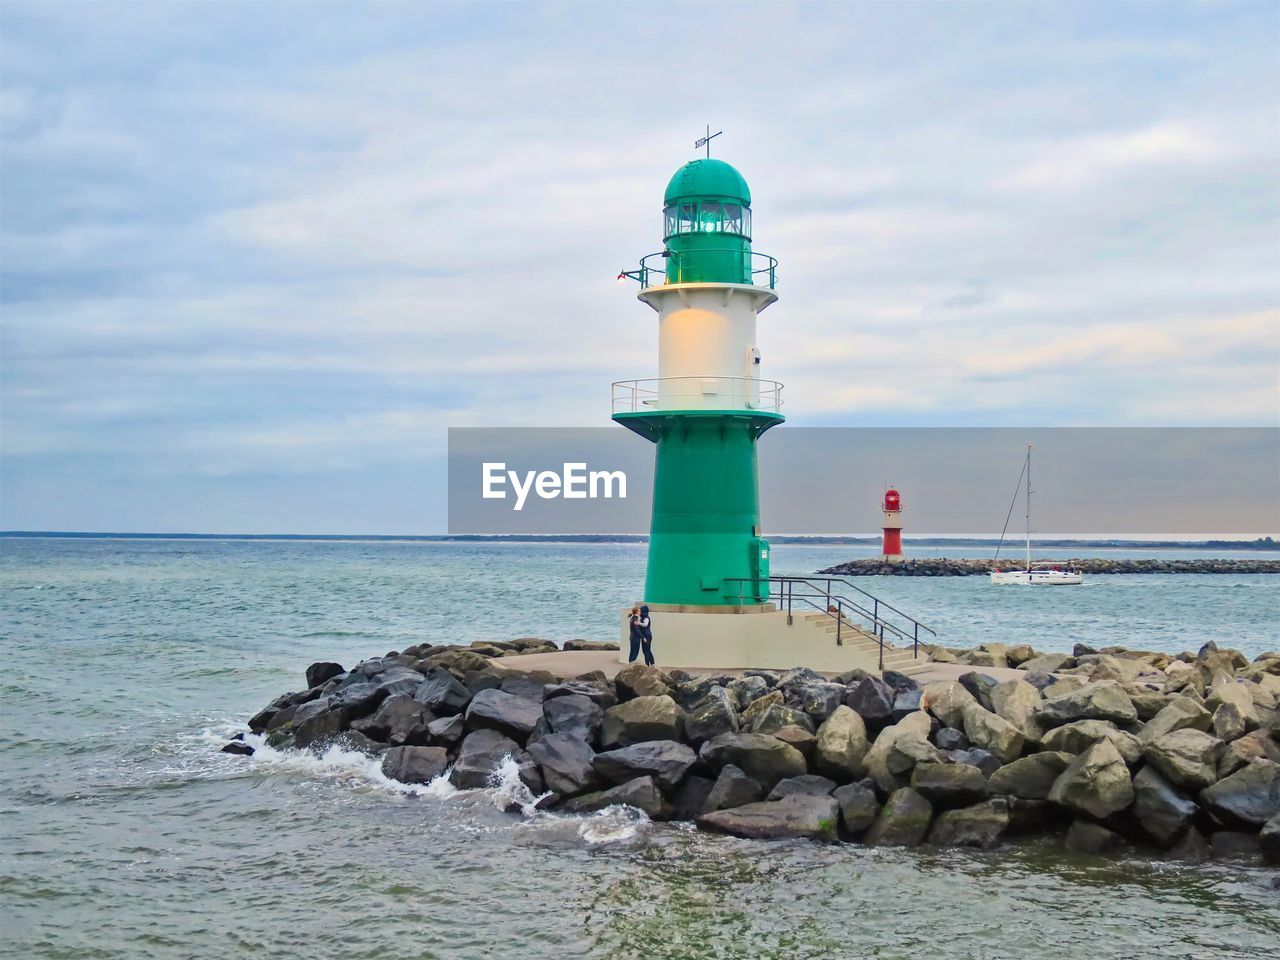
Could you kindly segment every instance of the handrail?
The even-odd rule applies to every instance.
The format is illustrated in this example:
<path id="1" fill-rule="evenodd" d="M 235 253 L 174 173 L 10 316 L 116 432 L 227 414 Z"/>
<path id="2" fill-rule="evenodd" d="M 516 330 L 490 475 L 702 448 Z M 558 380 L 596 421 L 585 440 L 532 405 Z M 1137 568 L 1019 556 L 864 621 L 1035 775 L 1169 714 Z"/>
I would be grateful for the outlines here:
<path id="1" fill-rule="evenodd" d="M 636 270 L 619 272 L 618 280 L 628 278 L 637 280 L 643 289 L 667 284 L 667 260 L 675 257 L 677 262 L 677 277 L 680 273 L 682 258 L 696 254 L 713 253 L 742 254 L 750 259 L 749 284 L 774 289 L 777 281 L 777 259 L 767 254 L 732 247 L 720 248 L 699 248 L 687 251 L 671 251 L 665 250 L 649 254 L 641 258 L 639 266 Z M 763 262 L 763 266 L 755 267 L 756 262 Z M 762 276 L 758 282 L 756 276 Z"/>
<path id="2" fill-rule="evenodd" d="M 780 604 L 785 601 L 789 624 L 791 622 L 793 602 L 797 600 L 814 608 L 836 620 L 836 644 L 843 645 L 842 628 L 845 623 L 853 624 L 845 618 L 845 607 L 869 622 L 871 627 L 870 634 L 878 641 L 880 670 L 884 665 L 884 636 L 886 629 L 902 641 L 911 643 L 913 657 L 919 657 L 919 633 L 921 628 L 936 637 L 935 631 L 889 604 L 842 578 L 824 577 L 779 577 L 761 578 L 728 578 L 726 582 L 739 584 L 738 605 L 742 604 L 746 598 L 744 590 L 747 585 L 769 584 L 768 600 L 773 600 L 776 594 Z M 833 583 L 844 584 L 873 601 L 873 609 L 869 610 L 858 602 L 830 590 Z M 910 634 L 880 615 L 881 606 L 911 623 L 912 629 Z M 796 593 L 795 588 L 797 584 L 809 589 L 814 593 Z M 759 603 L 758 590 L 753 590 L 751 600 Z M 819 597 L 826 603 L 821 607 L 813 601 Z"/>
<path id="3" fill-rule="evenodd" d="M 777 381 L 742 377 L 668 377 L 614 382 L 611 386 L 611 405 L 613 414 L 671 410 L 745 410 L 778 413 L 782 404 L 781 391 L 784 385 Z"/>

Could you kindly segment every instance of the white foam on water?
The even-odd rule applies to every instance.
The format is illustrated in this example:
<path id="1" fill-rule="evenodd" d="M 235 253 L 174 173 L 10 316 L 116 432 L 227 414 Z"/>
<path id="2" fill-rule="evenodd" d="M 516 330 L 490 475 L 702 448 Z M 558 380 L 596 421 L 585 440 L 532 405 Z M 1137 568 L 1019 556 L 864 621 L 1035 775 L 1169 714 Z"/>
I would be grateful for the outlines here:
<path id="1" fill-rule="evenodd" d="M 444 799 L 457 792 L 448 781 L 448 770 L 428 784 L 406 784 L 383 775 L 380 759 L 335 745 L 329 747 L 319 754 L 301 749 L 277 749 L 269 745 L 263 736 L 246 732 L 244 741 L 254 747 L 255 753 L 248 760 L 255 765 L 265 765 L 286 772 L 368 786 L 399 794 Z"/>
<path id="2" fill-rule="evenodd" d="M 536 805 L 546 794 L 535 795 L 520 778 L 519 765 L 512 756 L 508 754 L 490 776 L 489 786 L 494 804 L 498 809 L 506 811 L 518 809 L 522 816 L 531 817 L 538 813 Z"/>
<path id="3" fill-rule="evenodd" d="M 626 842 L 638 836 L 651 821 L 644 812 L 636 808 L 624 805 L 613 805 L 586 817 L 578 826 L 578 836 L 589 844 L 596 845 Z"/>

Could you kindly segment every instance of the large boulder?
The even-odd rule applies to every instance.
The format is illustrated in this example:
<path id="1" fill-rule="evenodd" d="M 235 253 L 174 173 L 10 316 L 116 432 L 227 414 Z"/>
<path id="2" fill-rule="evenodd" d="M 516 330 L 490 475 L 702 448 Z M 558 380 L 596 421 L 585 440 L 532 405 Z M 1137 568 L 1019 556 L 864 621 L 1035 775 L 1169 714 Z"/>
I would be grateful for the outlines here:
<path id="1" fill-rule="evenodd" d="M 1265 823 L 1258 836 L 1259 843 L 1264 856 L 1270 863 L 1280 864 L 1280 814 L 1278 814 Z"/>
<path id="2" fill-rule="evenodd" d="M 653 819 L 666 819 L 672 811 L 652 777 L 641 777 L 607 790 L 586 794 L 566 800 L 557 808 L 559 812 L 574 814 L 594 812 L 618 805 L 629 806 L 642 811 Z"/>
<path id="3" fill-rule="evenodd" d="M 1043 800 L 1047 798 L 1054 783 L 1073 759 L 1072 754 L 1065 752 L 1043 751 L 1018 759 L 994 772 L 987 782 L 990 792 L 997 795 L 1010 796 L 1026 800 Z"/>
<path id="4" fill-rule="evenodd" d="M 929 685 L 925 688 L 923 706 L 946 727 L 962 729 L 967 705 L 976 702 L 975 697 L 963 686 L 954 680 Z"/>
<path id="5" fill-rule="evenodd" d="M 593 761 L 594 770 L 605 780 L 618 785 L 638 777 L 653 776 L 662 789 L 669 791 L 677 786 L 697 760 L 695 752 L 685 744 L 670 740 L 642 742 L 610 751 L 597 754 Z"/>
<path id="6" fill-rule="evenodd" d="M 427 724 L 427 738 L 429 745 L 451 747 L 461 741 L 465 733 L 464 717 L 460 714 L 439 718 Z"/>
<path id="7" fill-rule="evenodd" d="M 836 708 L 817 730 L 813 756 L 815 767 L 821 772 L 840 782 L 847 782 L 859 778 L 863 772 L 863 760 L 869 748 L 865 724 L 862 718 L 851 708 L 842 704 Z"/>
<path id="8" fill-rule="evenodd" d="M 874 789 L 861 783 L 850 783 L 837 788 L 832 795 L 839 805 L 842 824 L 846 832 L 852 835 L 860 834 L 871 826 L 879 812 L 879 805 Z"/>
<path id="9" fill-rule="evenodd" d="M 661 668 L 633 662 L 617 673 L 614 679 L 614 683 L 619 701 L 626 701 L 639 697 L 669 696 L 672 692 L 673 683 L 671 677 Z"/>
<path id="10" fill-rule="evenodd" d="M 547 788 L 562 796 L 570 796 L 595 789 L 600 781 L 593 766 L 594 752 L 586 741 L 572 733 L 553 733 L 542 736 L 528 746 L 528 754 L 539 765 Z"/>
<path id="11" fill-rule="evenodd" d="M 1211 786 L 1217 779 L 1217 762 L 1223 746 L 1222 742 L 1208 733 L 1189 728 L 1184 728 L 1167 734 L 1145 744 L 1143 751 L 1144 758 L 1174 784 L 1196 790 Z"/>
<path id="12" fill-rule="evenodd" d="M 1103 819 L 1128 807 L 1133 802 L 1134 792 L 1127 765 L 1113 744 L 1104 740 L 1096 743 L 1074 759 L 1058 777 L 1048 795 L 1048 800 L 1076 812 Z"/>
<path id="13" fill-rule="evenodd" d="M 1010 825 L 1010 813 L 1008 801 L 1002 798 L 994 798 L 959 809 L 944 811 L 937 817 L 928 833 L 928 843 L 947 846 L 967 846 L 991 849 L 997 846 Z"/>
<path id="14" fill-rule="evenodd" d="M 1025 738 L 1022 732 L 1010 722 L 987 710 L 976 702 L 969 705 L 964 712 L 964 731 L 972 745 L 986 750 L 996 757 L 1003 763 L 1011 762 L 1020 756 L 1025 743 Z"/>
<path id="15" fill-rule="evenodd" d="M 500 679 L 499 689 L 503 692 L 539 703 L 544 700 L 546 683 L 549 678 L 540 670 L 537 674 L 526 674 L 518 673 L 505 676 Z"/>
<path id="16" fill-rule="evenodd" d="M 717 685 L 710 688 L 702 698 L 690 709 L 685 722 L 685 736 L 690 743 L 696 746 L 721 734 L 739 732 L 739 722 L 736 701 L 724 687 Z"/>
<path id="17" fill-rule="evenodd" d="M 916 762 L 936 762 L 942 758 L 937 750 L 927 739 L 931 729 L 930 716 L 923 712 L 918 712 L 881 731 L 863 758 L 865 769 L 884 796 L 906 784 L 910 770 Z"/>
<path id="18" fill-rule="evenodd" d="M 584 694 L 572 693 L 545 699 L 542 704 L 543 717 L 550 732 L 567 734 L 577 737 L 590 745 L 597 742 L 604 720 L 604 709 L 594 700 Z"/>
<path id="19" fill-rule="evenodd" d="M 991 692 L 998 682 L 995 678 L 989 675 L 976 672 L 970 672 L 960 676 L 957 681 L 965 688 L 984 709 L 994 712 L 995 708 L 991 698 Z"/>
<path id="20" fill-rule="evenodd" d="M 465 725 L 468 730 L 488 729 L 497 731 L 521 743 L 525 742 L 543 715 L 542 703 L 504 692 L 499 689 L 487 689 L 475 694 L 465 711 Z"/>
<path id="21" fill-rule="evenodd" d="M 292 732 L 295 744 L 300 748 L 325 746 L 348 726 L 350 712 L 336 702 L 335 698 L 325 697 L 299 705 L 293 713 L 292 724 Z"/>
<path id="22" fill-rule="evenodd" d="M 1112 722 L 1099 720 L 1079 720 L 1053 729 L 1044 736 L 1042 746 L 1047 750 L 1078 754 L 1083 752 L 1094 743 L 1104 739 L 1111 742 L 1129 765 L 1136 765 L 1141 758 L 1141 745 L 1137 737 L 1119 729 Z"/>
<path id="23" fill-rule="evenodd" d="M 1081 719 L 1109 720 L 1117 723 L 1128 724 L 1137 720 L 1137 712 L 1132 702 L 1121 686 L 1116 681 L 1101 681 L 1088 684 L 1078 689 L 1048 697 L 1037 706 L 1035 712 L 1036 719 L 1047 726 L 1055 726 Z"/>
<path id="24" fill-rule="evenodd" d="M 735 698 L 739 711 L 745 710 L 756 700 L 766 695 L 769 691 L 768 683 L 763 677 L 756 675 L 747 675 L 738 678 L 731 682 L 726 688 L 729 694 Z"/>
<path id="25" fill-rule="evenodd" d="M 988 796 L 987 780 L 978 768 L 965 764 L 922 763 L 916 765 L 911 775 L 911 788 L 929 800 L 936 810 L 968 806 Z"/>
<path id="26" fill-rule="evenodd" d="M 1030 673 L 1051 674 L 1061 669 L 1074 667 L 1076 663 L 1075 658 L 1066 654 L 1055 654 L 1051 653 L 1033 657 L 1017 665 L 1017 669 Z"/>
<path id="27" fill-rule="evenodd" d="M 457 759 L 450 773 L 450 782 L 459 789 L 476 789 L 490 786 L 495 776 L 509 757 L 518 765 L 520 780 L 535 794 L 541 793 L 544 785 L 541 773 L 535 761 L 511 739 L 494 730 L 484 729 L 469 733 L 462 742 Z"/>
<path id="28" fill-rule="evenodd" d="M 1101 853 L 1118 847 L 1122 842 L 1122 838 L 1114 832 L 1098 824 L 1085 820 L 1076 820 L 1070 825 L 1065 838 L 1065 846 L 1067 850 L 1084 853 Z"/>
<path id="29" fill-rule="evenodd" d="M 796 795 L 831 796 L 837 784 L 828 778 L 812 774 L 808 774 L 786 779 L 778 782 L 768 794 L 765 800 L 774 801 Z"/>
<path id="30" fill-rule="evenodd" d="M 1179 696 L 1169 701 L 1152 719 L 1148 721 L 1138 735 L 1138 739 L 1143 743 L 1150 742 L 1163 736 L 1181 729 L 1195 729 L 1207 732 L 1211 726 L 1211 715 L 1198 701 L 1186 696 Z"/>
<path id="31" fill-rule="evenodd" d="M 924 838 L 934 813 L 929 801 L 908 786 L 896 790 L 888 797 L 863 839 L 866 844 L 880 846 L 917 846 Z"/>
<path id="32" fill-rule="evenodd" d="M 636 696 L 605 711 L 601 734 L 601 744 L 605 749 L 653 740 L 683 740 L 685 714 L 670 696 Z"/>
<path id="33" fill-rule="evenodd" d="M 744 725 L 748 732 L 773 735 L 785 726 L 798 726 L 811 732 L 816 729 L 813 719 L 803 711 L 782 703 L 771 702 L 758 711 L 754 711 L 749 722 Z"/>
<path id="34" fill-rule="evenodd" d="M 810 676 L 791 678 L 785 677 L 778 683 L 786 704 L 807 714 L 816 725 L 826 720 L 840 704 L 847 691 L 843 685 L 825 680 L 820 676 Z"/>
<path id="35" fill-rule="evenodd" d="M 578 678 L 548 685 L 544 689 L 544 699 L 549 700 L 570 695 L 583 696 L 595 703 L 603 710 L 617 703 L 617 698 L 609 684 L 603 679 L 594 680 Z"/>
<path id="36" fill-rule="evenodd" d="M 428 746 L 397 746 L 389 749 L 382 755 L 381 772 L 389 778 L 403 783 L 418 784 L 430 783 L 444 772 L 448 764 L 447 752 L 444 748 Z"/>
<path id="37" fill-rule="evenodd" d="M 1280 764 L 1260 758 L 1199 793 L 1200 803 L 1216 818 L 1225 823 L 1240 822 L 1260 827 L 1280 813 Z"/>
<path id="38" fill-rule="evenodd" d="M 362 718 L 352 723 L 352 729 L 374 740 L 397 746 L 411 744 L 426 744 L 428 724 L 435 718 L 429 710 L 410 695 L 402 693 L 386 698 L 371 717 Z"/>
<path id="39" fill-rule="evenodd" d="M 470 691 L 448 670 L 441 666 L 432 666 L 426 672 L 424 681 L 418 688 L 413 698 L 428 707 L 436 716 L 446 716 L 462 713 L 471 697 Z"/>
<path id="40" fill-rule="evenodd" d="M 340 676 L 346 672 L 342 666 L 335 662 L 316 662 L 307 667 L 305 673 L 306 687 L 311 688 L 317 687 L 330 680 Z"/>
<path id="41" fill-rule="evenodd" d="M 1260 758 L 1280 762 L 1280 747 L 1267 731 L 1257 730 L 1227 744 L 1219 759 L 1218 768 L 1219 779 L 1227 776 L 1246 765 L 1253 760 Z"/>
<path id="42" fill-rule="evenodd" d="M 1019 731 L 1026 741 L 1038 742 L 1043 733 L 1043 729 L 1035 717 L 1035 710 L 1041 701 L 1040 691 L 1025 680 L 1018 679 L 995 684 L 990 691 L 990 697 L 994 711 L 998 716 L 1009 723 Z"/>
<path id="43" fill-rule="evenodd" d="M 1180 836 L 1198 812 L 1195 802 L 1175 788 L 1153 766 L 1145 766 L 1133 777 L 1134 797 L 1132 813 L 1144 831 L 1161 844 L 1169 846 Z"/>
<path id="44" fill-rule="evenodd" d="M 729 764 L 721 769 L 702 807 L 702 812 L 707 813 L 717 810 L 733 808 L 762 800 L 764 796 L 764 791 L 760 784 L 748 776 L 739 767 Z"/>
<path id="45" fill-rule="evenodd" d="M 736 733 L 721 735 L 705 742 L 699 752 L 700 761 L 711 771 L 718 772 L 729 763 L 737 767 L 767 790 L 771 789 L 778 781 L 805 774 L 807 769 L 803 755 L 795 748 L 771 736 L 752 733 Z"/>
<path id="46" fill-rule="evenodd" d="M 697 818 L 698 828 L 754 839 L 800 838 L 831 842 L 836 839 L 839 810 L 837 802 L 832 797 L 794 794 L 775 801 L 759 802 L 703 814 Z"/>
<path id="47" fill-rule="evenodd" d="M 1256 727 L 1259 721 L 1257 709 L 1250 691 L 1250 685 L 1224 675 L 1219 675 L 1212 684 L 1206 698 L 1206 709 L 1213 713 L 1227 705 L 1233 706 L 1249 730 Z"/>
<path id="48" fill-rule="evenodd" d="M 882 726 L 891 719 L 896 693 L 886 684 L 876 677 L 866 677 L 849 684 L 843 702 L 861 716 L 868 725 L 874 728 Z"/>

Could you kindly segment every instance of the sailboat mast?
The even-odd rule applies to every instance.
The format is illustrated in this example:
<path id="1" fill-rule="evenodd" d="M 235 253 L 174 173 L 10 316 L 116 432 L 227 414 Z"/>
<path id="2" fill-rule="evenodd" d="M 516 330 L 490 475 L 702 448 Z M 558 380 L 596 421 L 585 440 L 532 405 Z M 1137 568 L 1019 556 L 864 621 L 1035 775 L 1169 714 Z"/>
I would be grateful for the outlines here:
<path id="1" fill-rule="evenodd" d="M 1026 467 L 1027 482 L 1026 491 L 1026 512 L 1025 516 L 1026 528 L 1026 568 L 1029 574 L 1031 569 L 1030 521 L 1031 505 L 1031 445 L 1027 444 Z"/>

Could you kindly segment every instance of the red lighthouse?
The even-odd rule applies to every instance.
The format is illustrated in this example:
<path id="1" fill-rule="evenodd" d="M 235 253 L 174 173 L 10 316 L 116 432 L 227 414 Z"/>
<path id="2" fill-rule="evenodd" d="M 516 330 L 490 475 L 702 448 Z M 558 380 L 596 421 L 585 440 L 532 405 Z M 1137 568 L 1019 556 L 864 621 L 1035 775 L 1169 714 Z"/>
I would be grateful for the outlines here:
<path id="1" fill-rule="evenodd" d="M 884 516 L 883 523 L 883 533 L 882 560 L 899 561 L 905 559 L 902 548 L 901 532 L 902 528 L 901 515 L 902 506 L 900 493 L 891 487 L 886 490 L 881 508 Z"/>

